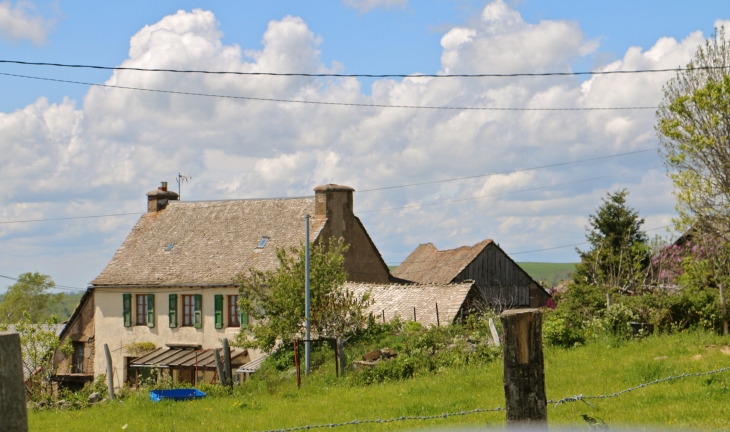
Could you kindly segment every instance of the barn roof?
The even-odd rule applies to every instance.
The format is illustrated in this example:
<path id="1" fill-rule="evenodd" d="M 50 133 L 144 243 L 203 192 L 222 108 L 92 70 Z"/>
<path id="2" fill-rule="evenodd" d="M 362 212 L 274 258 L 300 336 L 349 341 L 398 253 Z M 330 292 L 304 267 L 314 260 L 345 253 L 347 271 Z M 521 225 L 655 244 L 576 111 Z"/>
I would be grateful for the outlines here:
<path id="1" fill-rule="evenodd" d="M 369 293 L 372 304 L 366 309 L 365 314 L 372 314 L 377 320 L 385 314 L 385 320 L 389 321 L 397 315 L 404 320 L 413 320 L 413 309 L 416 308 L 416 321 L 426 326 L 431 325 L 437 325 L 436 307 L 438 303 L 439 322 L 443 324 L 450 324 L 456 319 L 461 308 L 471 291 L 475 286 L 473 281 L 467 281 L 462 283 L 450 284 L 372 284 L 345 282 L 344 287 L 358 296 Z"/>
<path id="2" fill-rule="evenodd" d="M 392 273 L 395 277 L 419 283 L 449 283 L 485 249 L 490 244 L 494 242 L 490 239 L 486 239 L 473 246 L 465 246 L 453 249 L 439 251 L 432 243 L 420 244 Z"/>
<path id="3" fill-rule="evenodd" d="M 91 282 L 94 286 L 127 285 L 230 285 L 234 276 L 251 268 L 262 270 L 275 270 L 277 265 L 276 247 L 299 246 L 304 243 L 305 236 L 304 215 L 315 213 L 315 197 L 289 198 L 192 202 L 170 201 L 164 210 L 143 215 L 101 274 Z M 324 218 L 312 218 L 310 228 L 311 241 L 316 238 L 326 222 Z M 270 238 L 263 248 L 257 247 L 264 237 Z"/>

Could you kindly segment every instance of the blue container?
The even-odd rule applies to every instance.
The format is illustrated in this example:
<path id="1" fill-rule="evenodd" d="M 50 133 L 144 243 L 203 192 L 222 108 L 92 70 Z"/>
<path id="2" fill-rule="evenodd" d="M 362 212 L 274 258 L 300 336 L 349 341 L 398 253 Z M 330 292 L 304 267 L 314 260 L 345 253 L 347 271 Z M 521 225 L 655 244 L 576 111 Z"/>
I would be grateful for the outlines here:
<path id="1" fill-rule="evenodd" d="M 197 399 L 205 397 L 206 393 L 196 389 L 192 388 L 190 389 L 183 389 L 161 390 L 154 390 L 150 392 L 150 400 L 154 402 L 158 402 L 164 399 L 168 399 L 177 401 Z"/>

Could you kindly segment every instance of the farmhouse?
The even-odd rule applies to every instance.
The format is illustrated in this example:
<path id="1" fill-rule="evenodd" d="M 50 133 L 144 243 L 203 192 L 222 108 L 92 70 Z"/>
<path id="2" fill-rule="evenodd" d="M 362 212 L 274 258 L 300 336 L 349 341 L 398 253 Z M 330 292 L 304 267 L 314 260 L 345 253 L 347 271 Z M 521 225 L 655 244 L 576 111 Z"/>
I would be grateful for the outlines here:
<path id="1" fill-rule="evenodd" d="M 388 268 L 360 221 L 353 213 L 353 188 L 330 184 L 315 188 L 315 197 L 192 202 L 182 202 L 165 184 L 147 194 L 147 213 L 142 216 L 101 274 L 93 281 L 61 334 L 62 344 L 70 338 L 76 351 L 70 360 L 57 353 L 55 358 L 59 373 L 54 379 L 69 386 L 80 385 L 106 372 L 105 343 L 110 349 L 116 387 L 137 377 L 134 367 L 154 364 L 169 370 L 173 379 L 194 382 L 208 378 L 214 371 L 211 349 L 220 348 L 223 337 L 233 339 L 249 319 L 238 310 L 238 291 L 233 281 L 235 276 L 250 269 L 273 270 L 277 268 L 276 248 L 300 247 L 305 241 L 305 215 L 312 215 L 309 221 L 310 239 L 316 243 L 333 237 L 342 238 L 351 246 L 345 256 L 345 266 L 350 282 L 387 284 L 392 281 Z M 251 350 L 234 350 L 232 364 L 236 368 L 256 360 L 262 354 Z M 152 347 L 156 350 L 141 358 L 140 347 Z"/>
<path id="2" fill-rule="evenodd" d="M 500 309 L 523 307 L 544 307 L 551 295 L 516 263 L 490 238 L 471 246 L 466 246 L 448 250 L 439 250 L 431 243 L 419 245 L 393 272 L 394 277 L 422 284 L 440 284 L 459 283 L 469 280 L 474 281 L 484 299 L 490 306 Z"/>

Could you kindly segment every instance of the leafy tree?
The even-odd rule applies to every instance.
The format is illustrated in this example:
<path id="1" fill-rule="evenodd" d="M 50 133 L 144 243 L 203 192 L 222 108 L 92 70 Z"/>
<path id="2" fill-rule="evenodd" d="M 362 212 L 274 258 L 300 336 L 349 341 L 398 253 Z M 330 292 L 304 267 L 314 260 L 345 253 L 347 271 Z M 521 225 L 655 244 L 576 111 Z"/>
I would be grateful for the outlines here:
<path id="1" fill-rule="evenodd" d="M 627 205 L 626 198 L 629 194 L 628 190 L 624 189 L 607 194 L 595 214 L 589 216 L 589 226 L 586 237 L 592 248 L 585 252 L 578 250 L 581 260 L 574 273 L 574 285 L 586 284 L 603 287 L 606 292 L 607 307 L 610 306 L 610 291 L 624 292 L 636 290 L 642 279 L 642 270 L 649 264 L 648 255 L 647 235 L 641 230 L 644 220 L 637 211 Z"/>
<path id="2" fill-rule="evenodd" d="M 33 273 L 28 272 L 20 275 L 16 283 L 8 287 L 7 292 L 3 295 L 0 304 L 0 322 L 9 323 L 14 323 L 24 319 L 24 314 L 27 313 L 30 322 L 38 323 L 48 318 L 48 311 L 57 303 L 60 301 L 64 294 L 53 294 L 48 291 L 56 285 L 50 276 L 41 274 L 37 272 Z"/>
<path id="3" fill-rule="evenodd" d="M 272 351 L 278 341 L 289 341 L 303 336 L 305 327 L 305 247 L 292 248 L 288 251 L 277 247 L 278 268 L 276 272 L 250 269 L 248 273 L 237 275 L 236 280 L 241 295 L 240 306 L 254 321 L 239 336 L 239 344 Z M 340 338 L 364 326 L 366 318 L 362 313 L 369 303 L 367 296 L 358 297 L 342 287 L 347 277 L 344 267 L 344 254 L 348 248 L 343 239 L 336 240 L 332 238 L 328 243 L 313 244 L 310 250 L 310 324 L 314 336 L 335 337 Z M 254 337 L 251 341 L 246 340 L 248 333 Z"/>
<path id="4" fill-rule="evenodd" d="M 697 51 L 694 57 L 687 65 L 686 70 L 680 72 L 664 86 L 664 96 L 657 113 L 657 130 L 662 149 L 661 154 L 675 188 L 679 218 L 675 221 L 679 231 L 685 231 L 700 223 L 702 231 L 730 241 L 730 74 L 730 43 L 723 28 L 719 28 Z"/>

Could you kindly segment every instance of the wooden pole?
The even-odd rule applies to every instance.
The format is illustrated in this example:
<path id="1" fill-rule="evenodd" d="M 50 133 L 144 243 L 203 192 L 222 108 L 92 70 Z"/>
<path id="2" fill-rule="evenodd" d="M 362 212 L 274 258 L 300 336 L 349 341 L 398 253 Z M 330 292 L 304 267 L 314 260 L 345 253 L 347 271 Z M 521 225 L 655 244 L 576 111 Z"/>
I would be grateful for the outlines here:
<path id="1" fill-rule="evenodd" d="M 300 373 L 300 368 L 299 355 L 298 344 L 296 339 L 295 338 L 293 342 L 294 348 L 294 360 L 295 364 L 296 376 L 297 387 L 300 388 L 301 384 Z"/>
<path id="2" fill-rule="evenodd" d="M 384 310 L 382 310 L 382 321 L 384 325 L 385 323 L 385 317 Z"/>
<path id="3" fill-rule="evenodd" d="M 414 321 L 417 321 L 416 316 L 416 309 L 417 308 L 413 307 L 413 315 Z"/>
<path id="4" fill-rule="evenodd" d="M 724 284 L 719 284 L 719 291 L 721 306 L 721 310 L 723 326 L 723 335 L 726 336 L 729 334 L 728 318 L 727 313 L 727 306 L 724 289 Z"/>
<path id="5" fill-rule="evenodd" d="M 492 318 L 489 318 L 489 326 L 490 330 L 494 343 L 496 347 L 500 347 L 500 338 L 493 320 Z"/>
<path id="6" fill-rule="evenodd" d="M 535 430 L 547 430 L 547 405 L 545 389 L 543 352 L 542 347 L 542 313 L 537 309 L 515 309 L 506 311 L 501 314 L 501 320 L 503 329 L 504 379 L 504 389 L 506 401 L 506 408 L 507 424 L 509 428 L 529 427 Z"/>
<path id="7" fill-rule="evenodd" d="M 437 323 L 437 327 L 440 327 L 440 321 L 439 316 L 438 303 L 435 303 L 436 317 Z"/>
<path id="8" fill-rule="evenodd" d="M 338 338 L 333 341 L 334 356 L 335 358 L 335 363 L 336 377 L 340 378 L 339 377 L 339 361 L 338 354 L 339 354 L 337 342 L 339 338 Z"/>
<path id="9" fill-rule="evenodd" d="M 113 373 L 113 369 L 111 356 L 108 344 L 104 344 L 104 348 L 107 366 L 107 383 L 109 395 L 109 400 L 114 400 L 114 394 Z"/>
<path id="10" fill-rule="evenodd" d="M 347 359 L 344 348 L 344 340 L 341 336 L 336 339 L 336 345 L 338 353 L 339 365 L 339 370 L 341 375 L 344 376 L 347 362 Z"/>
<path id="11" fill-rule="evenodd" d="M 222 342 L 223 348 L 224 361 L 224 365 L 226 377 L 226 385 L 233 387 L 232 373 L 231 366 L 231 354 L 229 344 L 227 338 L 223 338 Z"/>
<path id="12" fill-rule="evenodd" d="M 12 332 L 0 332 L 0 419 L 2 430 L 10 432 L 28 432 L 26 401 L 26 395 L 24 382 L 23 365 L 21 351 L 20 334 Z"/>
<path id="13" fill-rule="evenodd" d="M 214 354 L 217 372 L 219 379 L 221 385 L 225 385 L 226 379 L 222 361 L 221 360 L 220 353 L 218 349 L 214 349 Z"/>

